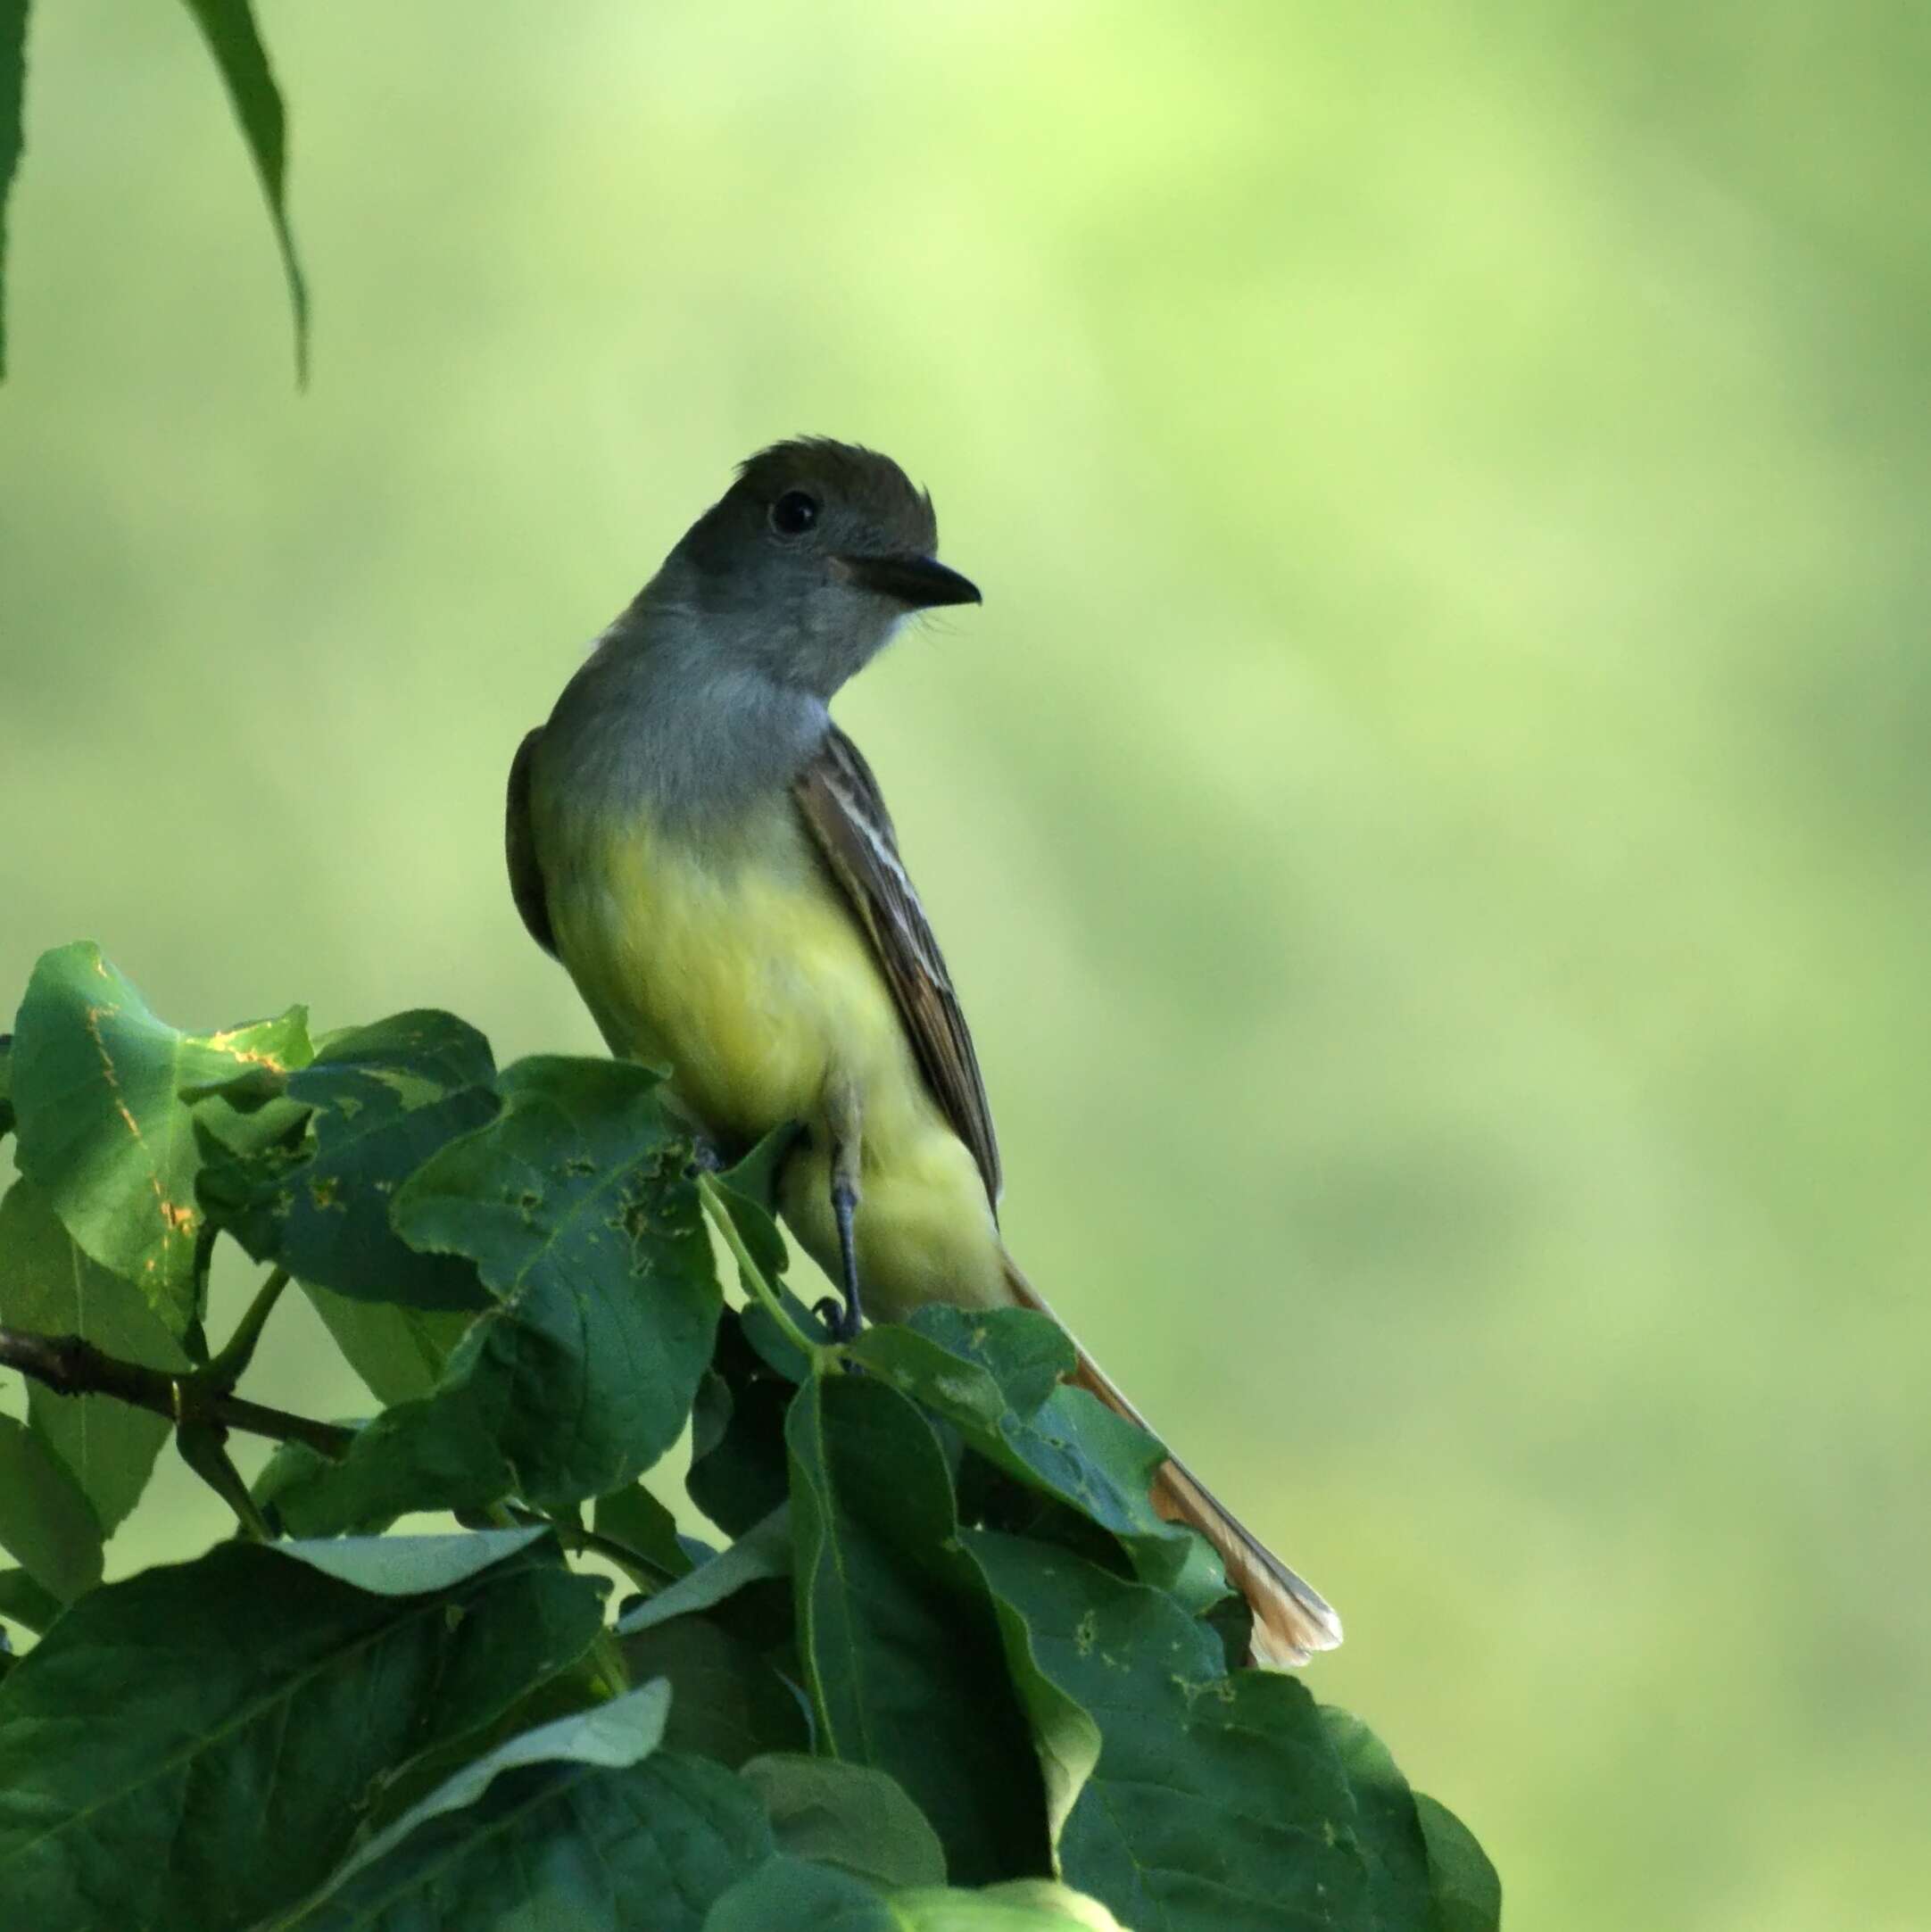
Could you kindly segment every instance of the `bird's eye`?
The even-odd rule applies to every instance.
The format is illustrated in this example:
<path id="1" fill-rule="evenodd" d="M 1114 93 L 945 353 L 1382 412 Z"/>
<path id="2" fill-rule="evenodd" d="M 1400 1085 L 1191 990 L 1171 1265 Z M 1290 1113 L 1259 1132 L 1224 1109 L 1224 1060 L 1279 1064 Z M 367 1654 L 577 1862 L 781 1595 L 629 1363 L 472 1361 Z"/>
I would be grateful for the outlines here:
<path id="1" fill-rule="evenodd" d="M 819 504 L 816 498 L 802 490 L 790 490 L 780 495 L 770 507 L 769 518 L 772 528 L 782 536 L 797 536 L 802 535 L 815 525 L 819 514 Z"/>

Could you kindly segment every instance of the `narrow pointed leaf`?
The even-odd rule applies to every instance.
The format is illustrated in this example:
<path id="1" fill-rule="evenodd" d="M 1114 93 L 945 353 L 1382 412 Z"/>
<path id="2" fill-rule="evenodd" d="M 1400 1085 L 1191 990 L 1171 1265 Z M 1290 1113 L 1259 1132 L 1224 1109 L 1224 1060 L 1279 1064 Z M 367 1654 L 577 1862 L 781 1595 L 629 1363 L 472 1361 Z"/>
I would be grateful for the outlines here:
<path id="1" fill-rule="evenodd" d="M 28 0 L 0 0 L 0 379 L 4 377 L 6 361 L 5 311 L 4 305 L 8 198 L 23 146 L 23 95 Z M 0 1099 L 0 1133 L 5 1131 L 4 1099 Z"/>
<path id="2" fill-rule="evenodd" d="M 306 382 L 308 361 L 308 307 L 306 289 L 287 217 L 286 195 L 286 120 L 282 101 L 246 0 L 184 0 L 201 28 L 217 64 L 261 185 L 287 282 L 294 319 L 298 384 Z"/>

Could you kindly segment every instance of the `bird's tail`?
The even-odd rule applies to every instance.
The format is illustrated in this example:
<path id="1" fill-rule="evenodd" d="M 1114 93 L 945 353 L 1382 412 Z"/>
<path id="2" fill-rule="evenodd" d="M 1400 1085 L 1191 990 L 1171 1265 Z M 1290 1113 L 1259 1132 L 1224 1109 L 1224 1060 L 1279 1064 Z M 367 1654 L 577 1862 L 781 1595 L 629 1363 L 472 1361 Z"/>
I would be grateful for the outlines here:
<path id="1" fill-rule="evenodd" d="M 1158 1513 L 1198 1530 L 1221 1557 L 1230 1583 L 1246 1596 L 1254 1615 L 1252 1646 L 1255 1662 L 1279 1669 L 1305 1663 L 1313 1652 L 1336 1647 L 1342 1640 L 1341 1620 L 1319 1594 L 1269 1551 L 1176 1459 L 1168 1459 L 1155 1479 L 1150 1499 Z M 1144 1429 L 1147 1422 L 1075 1339 L 1077 1364 L 1073 1379 L 1117 1414 Z M 1019 1304 L 1058 1319 L 1008 1256 L 1005 1263 L 1009 1285 Z"/>

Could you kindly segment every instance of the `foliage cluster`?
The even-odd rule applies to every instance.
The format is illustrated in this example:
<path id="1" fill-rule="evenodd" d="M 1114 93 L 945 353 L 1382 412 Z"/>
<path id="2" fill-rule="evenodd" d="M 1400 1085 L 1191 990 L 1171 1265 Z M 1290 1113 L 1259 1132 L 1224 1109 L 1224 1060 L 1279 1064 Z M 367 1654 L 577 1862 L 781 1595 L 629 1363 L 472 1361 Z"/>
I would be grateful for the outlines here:
<path id="1" fill-rule="evenodd" d="M 1242 1669 L 1247 1620 L 1206 1546 L 1147 1505 L 1158 1446 L 1066 1383 L 1070 1346 L 1043 1317 L 936 1308 L 840 1347 L 783 1286 L 785 1247 L 765 1206 L 776 1143 L 717 1175 L 660 1106 L 657 1075 L 620 1062 L 539 1057 L 498 1070 L 483 1037 L 451 1015 L 420 1011 L 311 1040 L 304 1012 L 199 1036 L 166 1025 L 91 945 L 40 961 L 0 1066 L 0 1130 L 14 1132 L 20 1177 L 0 1208 L 0 1358 L 29 1373 L 27 1420 L 0 1419 L 0 1616 L 38 1640 L 0 1663 L 0 1921 L 39 1928 L 470 1928 L 504 1922 L 665 1928 L 1101 1927 L 1476 1932 L 1498 1920 L 1494 1874 L 1451 1813 L 1410 1789 L 1372 1734 L 1287 1677 Z M 297 1282 L 381 1406 L 366 1422 L 327 1423 L 253 1404 L 236 1386 L 287 1283 Z M 168 1435 L 236 1511 L 236 1538 L 178 1563 L 104 1584 L 103 1543 L 137 1503 Z M 204 1333 L 211 1252 L 227 1238 L 271 1270 L 231 1339 L 212 1350 Z M 689 1497 L 729 1541 L 696 1541 L 641 1480 L 690 1427 Z M 235 1428 L 279 1439 L 251 1487 L 228 1455 Z M 424 1511 L 454 1514 L 454 1534 L 390 1533 Z M 707 1216 L 746 1290 L 727 1299 Z"/>

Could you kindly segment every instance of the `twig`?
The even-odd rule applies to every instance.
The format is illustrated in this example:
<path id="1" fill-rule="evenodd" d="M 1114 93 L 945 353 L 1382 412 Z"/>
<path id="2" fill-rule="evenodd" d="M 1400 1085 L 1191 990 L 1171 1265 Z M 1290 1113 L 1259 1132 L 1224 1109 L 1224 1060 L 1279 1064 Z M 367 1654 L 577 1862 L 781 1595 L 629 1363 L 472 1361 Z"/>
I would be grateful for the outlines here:
<path id="1" fill-rule="evenodd" d="M 0 1325 L 0 1366 L 11 1367 L 62 1395 L 102 1395 L 177 1420 L 180 1413 L 178 1387 L 190 1379 L 107 1356 L 79 1335 L 49 1336 Z M 210 1393 L 197 1410 L 210 1422 L 275 1439 L 300 1441 L 332 1460 L 342 1458 L 353 1440 L 354 1430 L 281 1410 L 234 1395 Z"/>

